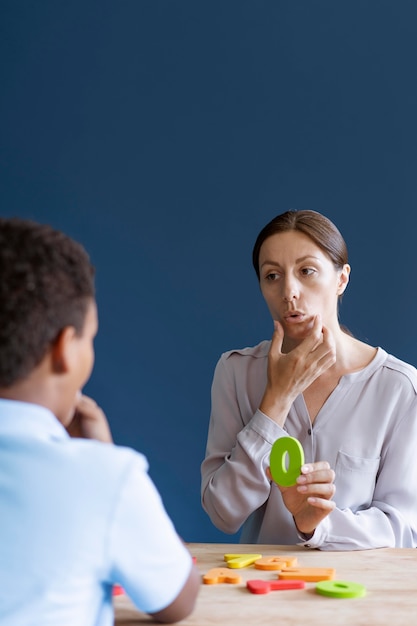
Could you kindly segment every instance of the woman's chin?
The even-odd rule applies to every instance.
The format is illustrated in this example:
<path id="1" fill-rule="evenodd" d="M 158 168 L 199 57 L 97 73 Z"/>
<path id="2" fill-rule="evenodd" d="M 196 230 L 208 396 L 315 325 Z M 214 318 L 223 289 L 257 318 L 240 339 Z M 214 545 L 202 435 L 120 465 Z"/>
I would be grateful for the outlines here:
<path id="1" fill-rule="evenodd" d="M 312 330 L 315 321 L 310 319 L 303 322 L 296 324 L 285 324 L 284 327 L 285 337 L 289 339 L 297 341 L 301 341 L 309 336 Z"/>

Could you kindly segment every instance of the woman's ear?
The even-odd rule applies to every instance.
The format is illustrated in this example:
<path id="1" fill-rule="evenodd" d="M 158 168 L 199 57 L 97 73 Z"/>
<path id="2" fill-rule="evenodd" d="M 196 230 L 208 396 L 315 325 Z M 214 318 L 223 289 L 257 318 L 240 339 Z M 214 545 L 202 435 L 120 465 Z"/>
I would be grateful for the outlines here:
<path id="1" fill-rule="evenodd" d="M 51 347 L 51 364 L 53 372 L 57 374 L 63 374 L 68 372 L 70 368 L 72 347 L 72 341 L 75 335 L 75 328 L 72 326 L 67 326 L 60 332 Z"/>
<path id="2" fill-rule="evenodd" d="M 341 296 L 344 292 L 349 282 L 349 278 L 351 269 L 350 265 L 346 264 L 345 264 L 340 272 L 339 276 L 337 294 L 339 296 Z"/>

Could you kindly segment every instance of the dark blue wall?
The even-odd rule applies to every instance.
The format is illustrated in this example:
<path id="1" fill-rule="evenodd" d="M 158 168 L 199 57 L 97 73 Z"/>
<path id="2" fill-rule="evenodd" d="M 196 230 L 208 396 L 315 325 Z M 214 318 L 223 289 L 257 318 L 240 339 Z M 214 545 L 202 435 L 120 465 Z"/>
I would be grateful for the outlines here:
<path id="1" fill-rule="evenodd" d="M 165 0 L 70 0 L 2 0 L 0 7 L 0 164 L 0 212 L 49 222 L 84 242 L 96 266 L 100 323 L 95 370 L 87 389 L 107 412 L 116 441 L 144 452 L 150 461 L 150 472 L 181 535 L 188 541 L 226 541 L 230 538 L 215 530 L 200 506 L 200 472 L 210 408 L 210 384 L 215 363 L 223 350 L 252 344 L 270 336 L 272 324 L 260 296 L 249 256 L 258 230 L 276 214 L 288 208 L 318 209 L 335 221 L 347 239 L 353 271 L 341 312 L 342 321 L 359 337 L 417 365 L 415 220 L 417 197 L 417 4 L 412 0 L 352 0 L 343 3 L 332 0 Z"/>

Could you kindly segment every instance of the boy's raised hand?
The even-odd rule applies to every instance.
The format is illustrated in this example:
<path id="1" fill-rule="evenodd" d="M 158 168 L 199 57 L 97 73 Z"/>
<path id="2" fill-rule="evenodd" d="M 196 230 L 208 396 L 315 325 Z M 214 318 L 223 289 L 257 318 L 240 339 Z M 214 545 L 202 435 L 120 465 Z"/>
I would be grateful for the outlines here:
<path id="1" fill-rule="evenodd" d="M 93 399 L 80 393 L 76 405 L 72 420 L 67 427 L 67 431 L 71 437 L 76 437 L 89 439 L 93 439 L 107 443 L 113 443 L 111 432 L 106 416 L 102 410 Z"/>

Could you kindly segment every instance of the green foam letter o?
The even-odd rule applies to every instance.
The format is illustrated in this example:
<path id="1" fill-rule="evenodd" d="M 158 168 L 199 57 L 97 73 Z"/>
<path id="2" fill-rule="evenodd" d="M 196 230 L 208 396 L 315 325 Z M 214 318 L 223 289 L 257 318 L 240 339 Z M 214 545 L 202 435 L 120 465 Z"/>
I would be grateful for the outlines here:
<path id="1" fill-rule="evenodd" d="M 301 467 L 304 463 L 304 452 L 301 444 L 297 439 L 288 436 L 277 439 L 273 444 L 270 455 L 270 470 L 273 480 L 279 485 L 287 487 L 295 485 L 297 477 L 301 474 Z M 286 465 L 288 455 L 288 468 Z"/>
<path id="2" fill-rule="evenodd" d="M 327 580 L 318 582 L 316 586 L 316 592 L 322 595 L 334 598 L 356 598 L 366 595 L 366 589 L 363 585 L 353 582 L 347 581 Z"/>

